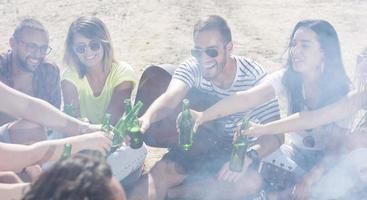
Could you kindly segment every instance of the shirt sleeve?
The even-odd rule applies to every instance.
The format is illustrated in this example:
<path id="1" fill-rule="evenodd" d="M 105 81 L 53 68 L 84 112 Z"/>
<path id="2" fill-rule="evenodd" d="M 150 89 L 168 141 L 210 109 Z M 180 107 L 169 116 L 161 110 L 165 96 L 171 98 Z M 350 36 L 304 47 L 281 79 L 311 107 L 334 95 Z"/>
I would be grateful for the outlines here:
<path id="1" fill-rule="evenodd" d="M 48 102 L 57 108 L 60 108 L 61 102 L 61 92 L 60 77 L 60 73 L 59 69 L 57 65 L 51 62 L 45 61 L 41 66 L 37 68 L 37 69 L 34 73 L 33 82 L 33 86 L 32 86 L 35 90 L 35 97 L 42 99 Z"/>
<path id="2" fill-rule="evenodd" d="M 198 81 L 199 72 L 197 64 L 194 59 L 190 59 L 181 64 L 179 66 L 175 71 L 174 76 L 173 74 L 173 79 L 179 80 L 183 82 L 191 88 L 198 85 Z"/>
<path id="3" fill-rule="evenodd" d="M 258 63 L 251 59 L 246 58 L 246 61 L 248 64 L 247 70 L 253 75 L 256 81 L 254 85 L 256 85 L 262 81 L 267 74 L 263 69 L 263 67 Z"/>
<path id="4" fill-rule="evenodd" d="M 113 64 L 112 71 L 113 75 L 112 73 L 112 87 L 115 87 L 123 82 L 127 81 L 131 81 L 135 88 L 135 86 L 137 82 L 137 77 L 135 72 L 131 66 L 128 63 L 124 62 L 119 62 L 118 64 L 116 63 Z"/>
<path id="5" fill-rule="evenodd" d="M 78 85 L 77 82 L 79 78 L 77 72 L 73 70 L 69 69 L 66 69 L 62 74 L 61 78 L 62 82 L 64 80 L 66 80 L 70 82 L 74 85 L 76 86 Z"/>
<path id="6" fill-rule="evenodd" d="M 270 83 L 270 84 L 273 88 L 276 94 L 276 96 L 283 96 L 285 94 L 285 90 L 283 84 L 282 85 L 282 80 L 285 70 L 280 70 L 278 71 L 277 71 L 267 75 L 264 80 L 266 82 Z"/>

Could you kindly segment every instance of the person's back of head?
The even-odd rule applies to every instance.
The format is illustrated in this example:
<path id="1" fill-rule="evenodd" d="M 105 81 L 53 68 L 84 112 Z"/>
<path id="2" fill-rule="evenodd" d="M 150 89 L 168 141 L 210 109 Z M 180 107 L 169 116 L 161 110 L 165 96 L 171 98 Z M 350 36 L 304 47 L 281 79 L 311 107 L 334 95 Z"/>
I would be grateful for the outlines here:
<path id="1" fill-rule="evenodd" d="M 41 199 L 64 200 L 77 200 L 82 199 L 95 200 L 105 199 L 103 200 L 124 199 L 124 194 L 121 187 L 118 182 L 113 179 L 111 170 L 105 161 L 88 155 L 77 155 L 77 156 L 65 159 L 58 162 L 49 170 L 42 174 L 38 180 L 32 185 L 30 190 L 23 198 L 23 200 L 37 200 Z"/>

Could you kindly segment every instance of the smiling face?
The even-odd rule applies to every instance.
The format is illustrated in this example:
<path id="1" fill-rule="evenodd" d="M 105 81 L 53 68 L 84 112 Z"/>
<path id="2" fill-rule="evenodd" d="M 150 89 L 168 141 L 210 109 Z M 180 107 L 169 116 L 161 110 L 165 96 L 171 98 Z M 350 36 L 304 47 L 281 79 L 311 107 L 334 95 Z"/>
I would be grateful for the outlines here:
<path id="1" fill-rule="evenodd" d="M 291 44 L 290 51 L 291 59 L 293 64 L 292 65 L 294 70 L 300 73 L 309 73 L 317 71 L 321 72 L 322 71 L 321 67 L 323 66 L 324 54 L 317 37 L 316 33 L 310 29 L 302 27 L 298 29 L 295 33 Z"/>
<path id="2" fill-rule="evenodd" d="M 101 67 L 103 58 L 104 52 L 101 42 L 97 40 L 93 40 L 86 37 L 81 34 L 77 33 L 75 33 L 73 37 L 73 48 L 75 53 L 78 57 L 81 63 L 88 67 Z"/>
<path id="3" fill-rule="evenodd" d="M 201 70 L 205 79 L 210 81 L 216 79 L 222 72 L 226 64 L 228 59 L 228 55 L 230 55 L 230 51 L 227 47 L 232 42 L 225 44 L 219 31 L 217 30 L 207 30 L 196 33 L 194 37 L 194 42 L 195 46 L 194 49 L 200 51 L 200 55 L 195 56 L 199 64 Z M 211 55 L 205 52 L 208 49 L 217 51 L 217 56 Z"/>
<path id="4" fill-rule="evenodd" d="M 43 60 L 49 49 L 48 45 L 49 41 L 47 33 L 42 31 L 28 28 L 27 28 L 22 31 L 19 38 L 12 38 L 10 43 L 14 53 L 16 65 L 20 67 L 21 69 L 32 72 L 35 71 L 40 64 Z"/>

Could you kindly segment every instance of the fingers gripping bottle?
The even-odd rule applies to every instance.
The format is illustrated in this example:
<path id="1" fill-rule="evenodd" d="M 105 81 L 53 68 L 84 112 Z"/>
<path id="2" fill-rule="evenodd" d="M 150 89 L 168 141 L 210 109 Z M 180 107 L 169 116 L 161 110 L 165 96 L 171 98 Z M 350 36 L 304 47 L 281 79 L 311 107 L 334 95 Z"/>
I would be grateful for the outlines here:
<path id="1" fill-rule="evenodd" d="M 192 119 L 190 111 L 190 103 L 188 99 L 184 99 L 183 101 L 183 105 L 181 118 L 179 121 L 179 146 L 180 146 L 182 150 L 187 151 L 191 149 L 192 148 L 193 140 L 193 126 Z"/>
<path id="2" fill-rule="evenodd" d="M 239 130 L 238 129 L 237 137 L 233 144 L 232 153 L 230 163 L 230 170 L 236 172 L 240 172 L 242 171 L 245 160 L 245 156 L 247 151 L 248 144 L 248 140 L 247 136 L 244 136 L 240 134 L 242 130 L 245 130 L 249 128 L 249 121 L 247 118 L 243 118 L 245 119 L 242 119 Z"/>

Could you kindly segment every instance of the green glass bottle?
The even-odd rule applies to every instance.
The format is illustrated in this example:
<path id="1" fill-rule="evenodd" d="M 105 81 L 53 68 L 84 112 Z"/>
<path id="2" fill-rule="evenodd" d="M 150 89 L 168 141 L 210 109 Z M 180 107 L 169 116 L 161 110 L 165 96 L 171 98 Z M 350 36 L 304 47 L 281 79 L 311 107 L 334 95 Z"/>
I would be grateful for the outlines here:
<path id="1" fill-rule="evenodd" d="M 242 119 L 239 130 L 239 133 L 237 133 L 237 137 L 233 144 L 232 151 L 232 153 L 230 163 L 230 170 L 236 172 L 240 172 L 242 171 L 245 160 L 246 152 L 247 152 L 248 142 L 247 136 L 244 136 L 240 134 L 242 130 L 245 130 L 249 128 L 249 120 L 245 118 L 243 119 Z"/>
<path id="2" fill-rule="evenodd" d="M 129 113 L 132 109 L 132 103 L 130 98 L 128 98 L 124 100 L 124 114 L 125 114 Z"/>
<path id="3" fill-rule="evenodd" d="M 68 143 L 66 143 L 65 145 L 64 143 L 64 148 L 63 153 L 61 157 L 61 160 L 65 159 L 71 156 L 72 145 Z"/>
<path id="4" fill-rule="evenodd" d="M 190 102 L 188 99 L 184 99 L 183 102 L 183 106 L 182 111 L 181 118 L 179 122 L 179 146 L 180 146 L 182 150 L 187 151 L 191 149 L 192 148 L 193 140 L 193 125 L 190 110 Z"/>
<path id="5" fill-rule="evenodd" d="M 141 132 L 140 131 L 140 125 L 138 119 L 139 118 L 135 118 L 129 130 L 130 142 L 130 147 L 133 149 L 139 149 L 143 144 L 143 136 Z"/>
<path id="6" fill-rule="evenodd" d="M 106 113 L 103 119 L 102 124 L 101 130 L 107 133 L 109 133 L 111 131 L 111 127 L 110 122 L 111 114 L 107 113 Z"/>
<path id="7" fill-rule="evenodd" d="M 120 147 L 123 140 L 126 134 L 134 119 L 137 118 L 139 112 L 143 105 L 144 104 L 140 101 L 139 100 L 129 112 L 123 115 L 117 123 L 114 129 L 113 130 L 114 135 L 112 143 L 113 143 L 111 148 L 110 153 L 112 153 L 118 149 Z"/>
<path id="8" fill-rule="evenodd" d="M 76 117 L 76 113 L 74 108 L 72 104 L 64 104 L 63 108 L 63 112 L 68 115 L 72 117 Z"/>

